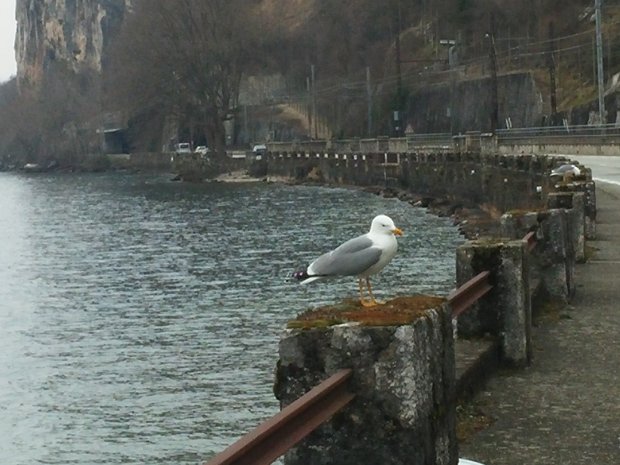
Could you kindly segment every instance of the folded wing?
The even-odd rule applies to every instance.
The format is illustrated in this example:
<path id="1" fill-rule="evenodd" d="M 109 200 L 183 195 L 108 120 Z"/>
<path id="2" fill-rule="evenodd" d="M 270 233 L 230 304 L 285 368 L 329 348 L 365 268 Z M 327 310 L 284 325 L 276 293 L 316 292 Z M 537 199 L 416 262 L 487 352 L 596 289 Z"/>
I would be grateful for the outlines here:
<path id="1" fill-rule="evenodd" d="M 362 273 L 378 262 L 381 255 L 381 250 L 373 245 L 375 244 L 365 235 L 350 240 L 344 243 L 334 250 L 322 255 L 309 266 L 307 271 L 309 276 L 320 276 L 324 277 L 335 276 L 354 276 Z"/>

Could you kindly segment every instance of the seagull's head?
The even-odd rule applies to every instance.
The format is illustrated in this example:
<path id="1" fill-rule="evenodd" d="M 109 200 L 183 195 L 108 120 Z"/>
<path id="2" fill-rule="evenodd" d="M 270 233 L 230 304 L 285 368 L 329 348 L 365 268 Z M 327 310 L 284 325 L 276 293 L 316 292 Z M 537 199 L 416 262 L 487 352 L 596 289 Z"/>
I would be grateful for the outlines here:
<path id="1" fill-rule="evenodd" d="M 379 215 L 374 218 L 371 225 L 370 232 L 371 233 L 389 234 L 401 236 L 403 235 L 403 231 L 396 227 L 392 219 L 385 215 Z"/>

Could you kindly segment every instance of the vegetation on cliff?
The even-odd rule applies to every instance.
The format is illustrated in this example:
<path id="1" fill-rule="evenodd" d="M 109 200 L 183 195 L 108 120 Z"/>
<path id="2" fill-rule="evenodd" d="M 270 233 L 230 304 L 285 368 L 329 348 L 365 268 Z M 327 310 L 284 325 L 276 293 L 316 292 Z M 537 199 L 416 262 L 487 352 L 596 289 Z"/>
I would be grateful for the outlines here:
<path id="1" fill-rule="evenodd" d="M 364 0 L 136 0 L 126 17 L 120 34 L 110 38 L 109 54 L 102 58 L 102 75 L 85 68 L 76 73 L 74 64 L 50 57 L 41 81 L 32 86 L 7 83 L 0 90 L 0 157 L 12 156 L 33 162 L 59 158 L 69 163 L 81 154 L 99 150 L 105 114 L 120 114 L 131 150 L 160 150 L 167 141 L 163 135 L 174 131 L 184 140 L 208 141 L 217 153 L 227 143 L 237 144 L 243 140 L 225 140 L 226 126 L 239 123 L 246 108 L 238 100 L 244 76 L 282 75 L 283 89 L 263 93 L 265 135 L 278 136 L 272 126 L 277 115 L 301 115 L 304 135 L 310 137 L 329 135 L 336 137 L 390 134 L 394 129 L 391 121 L 394 110 L 405 112 L 415 107 L 415 93 L 428 87 L 490 75 L 493 51 L 498 73 L 531 72 L 544 100 L 544 113 L 565 112 L 595 99 L 593 0 L 387 0 L 383 2 Z M 620 1 L 607 0 L 604 8 L 605 78 L 608 82 L 620 64 L 618 48 Z M 557 107 L 551 107 L 552 89 L 556 94 Z"/>

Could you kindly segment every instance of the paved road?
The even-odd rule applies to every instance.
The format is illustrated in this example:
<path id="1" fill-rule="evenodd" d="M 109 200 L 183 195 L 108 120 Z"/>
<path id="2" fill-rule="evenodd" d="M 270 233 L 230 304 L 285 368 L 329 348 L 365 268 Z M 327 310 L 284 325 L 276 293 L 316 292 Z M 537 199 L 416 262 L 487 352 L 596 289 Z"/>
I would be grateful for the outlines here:
<path id="1" fill-rule="evenodd" d="M 577 156 L 565 155 L 568 157 L 579 162 L 583 165 L 592 169 L 594 181 L 602 181 L 615 184 L 620 185 L 620 157 L 610 156 L 585 156 L 583 155 Z"/>
<path id="2" fill-rule="evenodd" d="M 559 312 L 558 318 L 545 320 L 536 326 L 533 333 L 534 353 L 532 365 L 527 369 L 501 372 L 490 379 L 486 387 L 475 397 L 473 404 L 493 419 L 493 424 L 461 445 L 460 455 L 490 465 L 620 465 L 620 185 L 597 182 L 598 215 L 597 220 L 597 240 L 588 242 L 598 250 L 592 260 L 576 268 L 578 288 L 572 304 Z M 593 167 L 595 177 L 609 179 L 620 184 L 620 160 L 608 167 L 606 157 L 582 157 L 584 163 Z"/>

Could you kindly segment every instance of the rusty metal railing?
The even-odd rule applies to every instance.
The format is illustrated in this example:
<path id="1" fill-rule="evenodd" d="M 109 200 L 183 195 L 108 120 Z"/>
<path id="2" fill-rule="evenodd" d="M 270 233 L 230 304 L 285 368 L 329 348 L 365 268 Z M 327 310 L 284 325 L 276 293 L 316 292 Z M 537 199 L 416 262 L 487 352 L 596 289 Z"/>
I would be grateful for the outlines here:
<path id="1" fill-rule="evenodd" d="M 204 465 L 266 465 L 270 464 L 349 403 L 356 396 L 348 390 L 347 383 L 352 374 L 352 369 L 345 369 L 338 372 L 312 389 L 307 393 L 286 407 L 273 417 L 266 421 L 210 460 Z"/>
<path id="2" fill-rule="evenodd" d="M 452 319 L 456 318 L 487 293 L 493 288 L 489 281 L 490 271 L 483 271 L 450 293 L 447 299 L 452 309 Z"/>
<path id="3" fill-rule="evenodd" d="M 537 238 L 536 231 L 530 231 L 524 236 L 522 240 L 525 242 L 528 252 L 531 252 L 536 246 L 537 242 Z"/>

